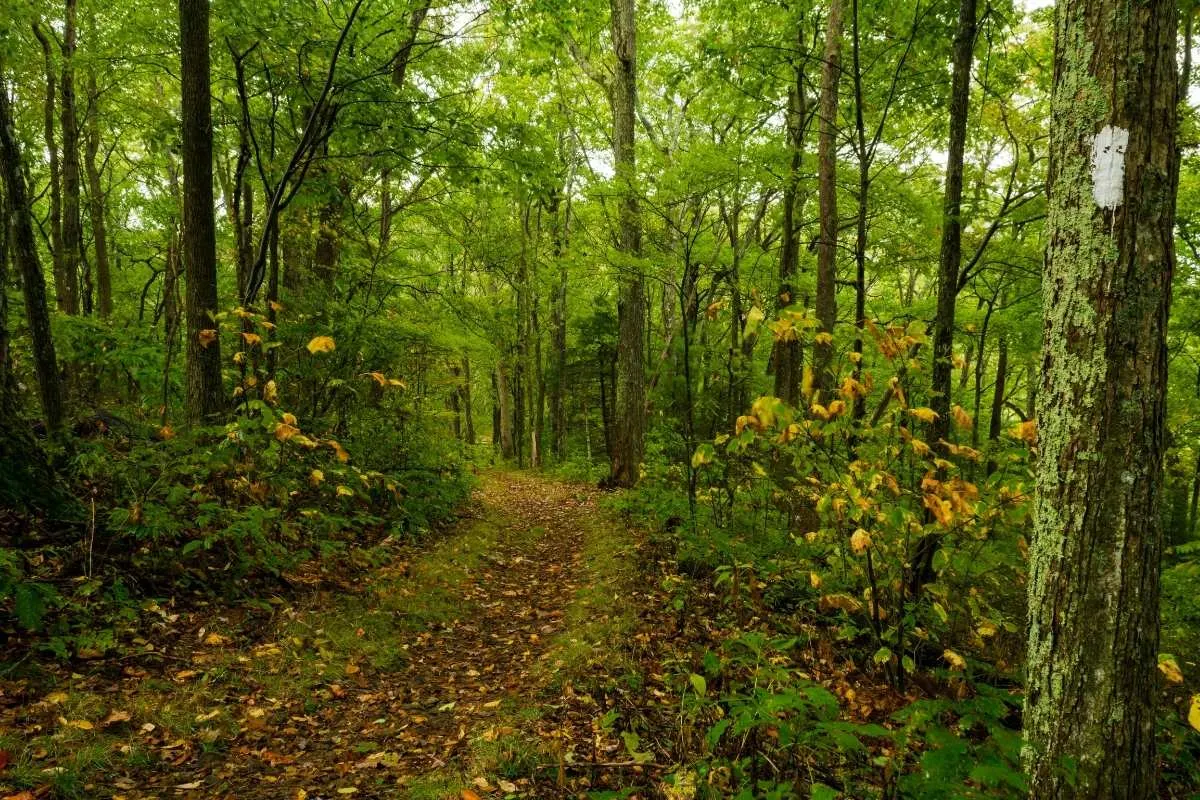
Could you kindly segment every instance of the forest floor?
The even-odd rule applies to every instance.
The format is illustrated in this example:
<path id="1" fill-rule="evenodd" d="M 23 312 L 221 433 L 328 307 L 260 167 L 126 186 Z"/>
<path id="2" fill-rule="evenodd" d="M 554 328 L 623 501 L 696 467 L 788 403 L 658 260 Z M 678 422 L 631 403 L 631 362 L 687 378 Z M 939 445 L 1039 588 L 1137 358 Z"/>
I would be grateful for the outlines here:
<path id="1" fill-rule="evenodd" d="M 197 599 L 147 604 L 114 653 L 74 663 L 0 662 L 0 798 L 276 798 L 318 800 L 337 798 L 478 798 L 587 796 L 590 790 L 654 785 L 658 769 L 630 740 L 613 733 L 612 721 L 622 713 L 666 720 L 675 702 L 662 679 L 663 602 L 640 571 L 645 546 L 638 533 L 598 506 L 599 493 L 591 488 L 518 473 L 488 473 L 457 524 L 420 548 L 386 543 L 366 553 L 372 563 L 347 570 L 290 576 L 300 590 L 248 604 Z"/>

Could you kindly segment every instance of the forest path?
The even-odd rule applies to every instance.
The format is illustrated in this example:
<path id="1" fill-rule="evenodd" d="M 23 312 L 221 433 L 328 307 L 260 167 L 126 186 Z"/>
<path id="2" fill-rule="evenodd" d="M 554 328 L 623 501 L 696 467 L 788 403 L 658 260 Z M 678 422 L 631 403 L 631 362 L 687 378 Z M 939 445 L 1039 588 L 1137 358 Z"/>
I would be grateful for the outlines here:
<path id="1" fill-rule="evenodd" d="M 313 800 L 344 798 L 411 798 L 415 800 L 570 796 L 563 768 L 585 752 L 593 765 L 618 746 L 601 746 L 593 729 L 594 701 L 572 683 L 586 674 L 605 675 L 621 665 L 618 654 L 639 624 L 635 534 L 597 506 L 598 490 L 524 473 L 485 473 L 463 517 L 440 538 L 415 548 L 387 546 L 346 558 L 375 560 L 352 579 L 320 576 L 320 589 L 293 601 L 273 597 L 264 608 L 211 604 L 178 613 L 155 607 L 144 651 L 37 675 L 0 690 L 0 749 L 12 763 L 0 775 L 0 790 L 26 790 L 19 799 L 68 797 L 144 800 L 166 797 Z"/>

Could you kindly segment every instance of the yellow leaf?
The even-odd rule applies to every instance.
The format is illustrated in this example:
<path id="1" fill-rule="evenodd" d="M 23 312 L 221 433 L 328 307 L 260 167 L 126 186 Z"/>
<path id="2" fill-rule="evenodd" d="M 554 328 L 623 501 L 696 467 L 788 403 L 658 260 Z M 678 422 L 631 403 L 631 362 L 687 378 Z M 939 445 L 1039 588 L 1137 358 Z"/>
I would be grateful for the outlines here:
<path id="1" fill-rule="evenodd" d="M 1030 445 L 1035 445 L 1037 441 L 1037 424 L 1036 420 L 1027 420 L 1013 427 L 1010 431 L 1010 435 L 1025 442 Z"/>
<path id="2" fill-rule="evenodd" d="M 60 705 L 66 702 L 69 696 L 66 692 L 58 691 L 49 693 L 44 699 L 44 702 L 53 705 Z"/>
<path id="3" fill-rule="evenodd" d="M 282 311 L 284 307 L 278 302 L 272 299 L 269 303 L 270 308 L 277 313 Z"/>
<path id="4" fill-rule="evenodd" d="M 336 344 L 333 338 L 328 336 L 316 336 L 308 343 L 307 348 L 310 353 L 315 355 L 319 353 L 327 353 L 332 351 L 336 348 Z"/>
<path id="5" fill-rule="evenodd" d="M 802 384 L 801 388 L 802 394 L 805 398 L 811 398 L 814 391 L 814 373 L 810 366 L 805 366 L 802 375 Z"/>
<path id="6" fill-rule="evenodd" d="M 872 543 L 870 535 L 863 528 L 858 528 L 852 535 L 850 540 L 851 546 L 855 554 L 863 554 L 871 547 Z"/>
<path id="7" fill-rule="evenodd" d="M 299 434 L 299 429 L 293 425 L 283 422 L 279 422 L 274 429 L 274 434 L 276 439 L 281 442 L 287 441 Z"/>
<path id="8" fill-rule="evenodd" d="M 973 424 L 972 418 L 968 412 L 959 405 L 955 404 L 952 409 L 952 416 L 957 427 L 961 429 L 970 429 Z"/>
<path id="9" fill-rule="evenodd" d="M 204 644 L 210 646 L 223 646 L 230 643 L 231 639 L 228 637 L 215 632 L 212 632 L 207 635 L 204 640 Z"/>
<path id="10" fill-rule="evenodd" d="M 461 789 L 460 796 L 461 800 L 483 800 L 477 793 L 470 789 Z"/>
<path id="11" fill-rule="evenodd" d="M 344 485 L 338 485 L 335 493 L 339 496 L 353 496 L 354 492 L 348 487 Z"/>
<path id="12" fill-rule="evenodd" d="M 203 329 L 198 332 L 197 337 L 202 347 L 207 347 L 218 340 L 218 331 L 214 329 Z"/>
<path id="13" fill-rule="evenodd" d="M 263 397 L 264 401 L 270 404 L 274 404 L 278 398 L 278 390 L 276 382 L 272 379 L 265 384 L 263 390 Z"/>
<path id="14" fill-rule="evenodd" d="M 814 572 L 810 572 L 809 578 L 811 587 L 818 590 L 822 584 L 822 580 L 821 576 Z"/>
<path id="15" fill-rule="evenodd" d="M 371 372 L 367 374 L 373 379 L 381 386 L 387 386 L 387 378 L 383 373 L 379 372 Z"/>
<path id="16" fill-rule="evenodd" d="M 344 463 L 348 462 L 350 457 L 349 453 L 335 440 L 332 439 L 327 441 L 328 446 L 333 449 L 339 462 Z"/>
<path id="17" fill-rule="evenodd" d="M 324 472 L 318 469 L 313 469 L 310 474 L 310 482 L 313 486 L 317 486 L 324 481 Z"/>
<path id="18" fill-rule="evenodd" d="M 165 424 L 158 430 L 159 438 L 164 441 L 174 438 L 176 434 L 169 424 Z"/>
<path id="19" fill-rule="evenodd" d="M 856 613 L 862 609 L 862 605 L 857 599 L 845 594 L 823 595 L 819 600 L 819 608 L 822 612 L 827 613 L 832 610 L 840 610 L 850 613 Z"/>
<path id="20" fill-rule="evenodd" d="M 758 430 L 760 427 L 760 423 L 757 417 L 749 415 L 743 415 L 738 417 L 735 423 L 735 433 L 740 435 L 747 427 L 753 430 Z"/>
<path id="21" fill-rule="evenodd" d="M 911 415 L 928 424 L 932 423 L 939 417 L 938 413 L 927 407 L 918 407 L 908 410 Z"/>
<path id="22" fill-rule="evenodd" d="M 962 670 L 966 668 L 966 663 L 962 656 L 951 650 L 947 649 L 943 654 L 944 659 L 949 663 L 952 669 L 957 670 Z"/>
<path id="23" fill-rule="evenodd" d="M 822 331 L 814 335 L 814 343 L 821 345 L 830 345 L 833 341 L 832 335 L 828 332 Z"/>
<path id="24" fill-rule="evenodd" d="M 297 426 L 297 419 L 293 413 L 289 412 L 284 412 L 281 416 L 282 422 L 288 425 L 293 426 Z"/>
<path id="25" fill-rule="evenodd" d="M 94 730 L 95 727 L 93 723 L 87 720 L 71 720 L 66 722 L 67 726 L 81 730 L 89 731 Z"/>
<path id="26" fill-rule="evenodd" d="M 1168 682 L 1177 684 L 1184 682 L 1184 677 L 1177 663 L 1174 659 L 1169 658 L 1161 660 L 1158 664 L 1158 669 L 1161 671 Z"/>
<path id="27" fill-rule="evenodd" d="M 1188 718 L 1189 723 L 1195 730 L 1200 731 L 1200 694 L 1192 696 Z"/>
<path id="28" fill-rule="evenodd" d="M 250 346 L 257 346 L 261 344 L 262 340 L 258 334 L 250 332 L 242 332 L 242 337 L 246 344 Z"/>

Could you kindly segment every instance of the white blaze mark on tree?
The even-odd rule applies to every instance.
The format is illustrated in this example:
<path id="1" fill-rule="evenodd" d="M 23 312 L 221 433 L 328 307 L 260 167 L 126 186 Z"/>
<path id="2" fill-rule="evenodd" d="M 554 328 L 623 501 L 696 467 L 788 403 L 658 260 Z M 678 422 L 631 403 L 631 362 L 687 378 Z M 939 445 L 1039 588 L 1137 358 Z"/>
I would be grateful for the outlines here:
<path id="1" fill-rule="evenodd" d="M 1125 157 L 1129 136 L 1128 130 L 1110 125 L 1105 127 L 1094 137 L 1092 151 L 1093 198 L 1098 206 L 1107 210 L 1113 210 L 1122 203 L 1125 162 Z"/>

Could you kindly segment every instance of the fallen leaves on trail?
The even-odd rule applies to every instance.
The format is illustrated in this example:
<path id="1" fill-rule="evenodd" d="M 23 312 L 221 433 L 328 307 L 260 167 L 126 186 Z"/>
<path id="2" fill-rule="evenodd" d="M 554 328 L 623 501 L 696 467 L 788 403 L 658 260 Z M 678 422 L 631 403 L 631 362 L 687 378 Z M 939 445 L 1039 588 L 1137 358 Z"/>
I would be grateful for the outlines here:
<path id="1" fill-rule="evenodd" d="M 450 552 L 434 568 L 455 570 L 453 578 L 428 573 L 424 554 L 403 550 L 364 580 L 334 586 L 314 581 L 311 599 L 297 606 L 275 597 L 260 612 L 214 603 L 190 608 L 146 606 L 140 650 L 115 648 L 107 658 L 60 671 L 58 684 L 71 690 L 0 697 L 0 726 L 20 718 L 32 736 L 59 730 L 120 752 L 146 754 L 146 767 L 117 757 L 105 769 L 104 781 L 128 800 L 210 791 L 246 799 L 390 796 L 429 771 L 464 768 L 473 756 L 472 742 L 483 740 L 505 748 L 513 737 L 529 738 L 531 748 L 568 752 L 572 746 L 534 722 L 513 723 L 504 714 L 531 704 L 557 666 L 549 660 L 567 623 L 566 610 L 587 578 L 580 554 L 586 538 L 579 522 L 596 512 L 596 490 L 515 476 L 486 479 L 478 497 L 483 525 L 468 517 L 458 533 L 433 546 Z M 384 645 L 373 620 L 392 614 L 392 602 L 420 606 L 444 592 L 447 611 L 414 630 L 401 643 Z M 470 789 L 482 798 L 505 795 L 539 796 L 536 776 L 507 781 L 492 775 Z M 29 749 L 47 770 L 59 767 L 60 752 Z M 341 595 L 355 595 L 353 617 L 336 617 Z M 317 619 L 345 626 L 336 638 Z M 281 414 L 281 423 L 298 429 L 294 415 Z"/>

